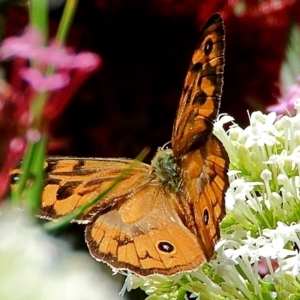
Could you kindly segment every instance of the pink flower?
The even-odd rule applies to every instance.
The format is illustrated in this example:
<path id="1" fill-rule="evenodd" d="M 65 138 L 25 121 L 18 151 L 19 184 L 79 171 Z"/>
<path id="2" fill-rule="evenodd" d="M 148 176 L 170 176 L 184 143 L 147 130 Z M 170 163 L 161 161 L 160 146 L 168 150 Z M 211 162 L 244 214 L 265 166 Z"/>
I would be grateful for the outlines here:
<path id="1" fill-rule="evenodd" d="M 263 279 L 266 275 L 270 274 L 270 267 L 272 268 L 272 272 L 276 271 L 278 269 L 279 265 L 277 260 L 275 259 L 273 259 L 262 257 L 258 263 L 258 273 Z M 254 270 L 254 266 L 252 266 L 253 271 Z M 269 261 L 269 265 L 267 261 L 267 259 Z"/>
<path id="2" fill-rule="evenodd" d="M 43 42 L 43 37 L 39 31 L 32 27 L 28 27 L 22 36 L 16 37 L 11 37 L 4 40 L 0 48 L 0 58 L 4 59 L 13 58 L 13 59 L 20 58 L 17 69 L 21 69 L 18 74 L 13 73 L 14 78 L 19 76 L 35 90 L 39 92 L 51 91 L 63 88 L 68 84 L 72 85 L 72 76 L 71 72 L 75 69 L 79 69 L 86 73 L 90 73 L 99 67 L 101 60 L 96 54 L 85 52 L 76 54 L 71 50 L 53 41 L 49 46 L 45 46 Z M 31 60 L 33 67 L 27 68 L 26 65 L 26 60 Z M 48 74 L 49 68 L 54 68 L 54 73 Z"/>
<path id="3" fill-rule="evenodd" d="M 0 55 L 1 59 L 6 59 L 17 56 L 27 59 L 32 59 L 36 54 L 40 47 L 43 43 L 43 38 L 39 31 L 32 27 L 27 27 L 22 35 L 17 37 L 9 37 L 3 41 L 0 50 Z"/>
<path id="4" fill-rule="evenodd" d="M 0 90 L 0 193 L 0 199 L 4 197 L 9 183 L 9 170 L 13 168 L 24 153 L 27 142 L 35 142 L 39 140 L 45 129 L 45 124 L 56 117 L 65 107 L 76 92 L 91 73 L 99 67 L 101 63 L 101 59 L 95 54 L 87 52 L 77 53 L 55 42 L 51 42 L 49 46 L 45 45 L 44 38 L 39 31 L 29 26 L 20 37 L 10 37 L 4 40 L 0 48 L 0 59 L 12 59 L 12 66 L 10 84 L 7 84 L 9 93 Z M 41 116 L 46 120 L 36 120 L 41 114 L 31 115 L 31 106 L 33 99 L 40 99 L 36 96 L 40 93 L 43 93 L 47 96 L 45 106 Z M 38 128 L 36 124 L 43 124 L 43 128 Z"/>
<path id="5" fill-rule="evenodd" d="M 295 85 L 292 86 L 286 91 L 284 96 L 278 99 L 278 103 L 274 105 L 269 106 L 265 109 L 269 112 L 275 112 L 278 114 L 286 114 L 287 112 L 291 115 L 295 113 L 294 103 L 299 97 L 300 99 L 300 77 L 298 77 Z"/>
<path id="6" fill-rule="evenodd" d="M 22 68 L 19 73 L 23 80 L 27 81 L 33 88 L 35 90 L 39 92 L 51 91 L 63 88 L 64 87 L 69 84 L 70 80 L 69 76 L 67 74 L 61 73 L 46 75 L 42 74 L 38 69 L 30 68 Z"/>

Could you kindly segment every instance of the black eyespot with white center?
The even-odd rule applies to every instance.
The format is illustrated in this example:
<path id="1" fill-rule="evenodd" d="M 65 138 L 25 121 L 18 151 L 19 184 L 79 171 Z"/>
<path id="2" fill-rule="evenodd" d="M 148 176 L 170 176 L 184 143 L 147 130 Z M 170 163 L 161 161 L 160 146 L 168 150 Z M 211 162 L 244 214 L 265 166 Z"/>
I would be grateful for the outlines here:
<path id="1" fill-rule="evenodd" d="M 175 247 L 170 243 L 166 241 L 160 241 L 157 245 L 159 250 L 166 253 L 170 253 L 174 251 L 175 249 Z"/>
<path id="2" fill-rule="evenodd" d="M 209 220 L 209 213 L 207 209 L 205 209 L 203 213 L 203 220 L 206 226 L 207 224 L 208 226 Z"/>
<path id="3" fill-rule="evenodd" d="M 19 181 L 20 177 L 19 173 L 13 173 L 15 174 L 11 174 L 11 179 L 10 183 L 13 184 L 17 183 Z"/>
<path id="4" fill-rule="evenodd" d="M 207 57 L 209 54 L 211 54 L 211 53 L 213 49 L 213 41 L 210 39 L 208 39 L 205 43 L 204 48 L 204 52 Z"/>

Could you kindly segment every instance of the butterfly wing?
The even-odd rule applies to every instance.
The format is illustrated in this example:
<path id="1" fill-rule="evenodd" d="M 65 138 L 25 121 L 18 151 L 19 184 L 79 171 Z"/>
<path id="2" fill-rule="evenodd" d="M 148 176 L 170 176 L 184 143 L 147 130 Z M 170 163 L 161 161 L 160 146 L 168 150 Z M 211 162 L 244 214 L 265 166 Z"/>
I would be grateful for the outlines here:
<path id="1" fill-rule="evenodd" d="M 185 214 L 186 218 L 185 223 L 198 238 L 198 242 L 205 254 L 207 260 L 213 256 L 215 243 L 220 238 L 219 224 L 225 214 L 224 196 L 228 186 L 228 180 L 227 173 L 229 161 L 227 154 L 222 144 L 212 133 L 214 121 L 219 111 L 223 81 L 225 44 L 224 39 L 224 27 L 222 19 L 219 14 L 214 14 L 208 21 L 201 31 L 188 73 L 185 80 L 185 84 L 173 130 L 172 143 L 173 151 L 180 171 L 182 204 L 189 213 Z"/>
<path id="2" fill-rule="evenodd" d="M 65 215 L 73 211 L 77 208 L 91 201 L 109 187 L 123 171 L 130 167 L 133 161 L 125 159 L 75 158 L 65 157 L 49 157 L 46 162 L 45 168 L 46 174 L 44 187 L 42 197 L 42 204 L 40 216 L 47 219 L 55 219 Z M 76 221 L 80 223 L 87 223 L 92 221 L 94 216 L 102 211 L 119 205 L 130 194 L 149 182 L 151 173 L 151 166 L 137 162 L 134 167 L 124 179 L 117 184 L 109 194 L 88 210 Z"/>
<path id="3" fill-rule="evenodd" d="M 86 240 L 88 244 L 91 255 L 96 259 L 105 262 L 118 269 L 128 269 L 140 275 L 144 276 L 157 273 L 169 275 L 184 271 L 190 271 L 198 267 L 201 262 L 205 259 L 205 255 L 198 243 L 197 237 L 183 224 L 176 207 L 179 200 L 177 196 L 164 187 L 156 180 L 145 186 L 135 193 L 117 209 L 112 209 L 98 216 L 95 222 L 86 226 Z"/>
<path id="4" fill-rule="evenodd" d="M 208 134 L 212 133 L 213 123 L 219 111 L 223 81 L 224 65 L 225 35 L 223 21 L 219 14 L 214 14 L 207 22 L 201 30 L 185 81 L 183 90 L 173 129 L 172 140 L 172 146 L 175 156 L 179 157 L 192 149 L 194 149 L 204 141 Z"/>
<path id="5" fill-rule="evenodd" d="M 205 254 L 207 261 L 213 256 L 215 243 L 219 240 L 220 236 L 219 224 L 225 215 L 225 193 L 229 185 L 227 173 L 229 162 L 226 151 L 221 143 L 213 134 L 210 139 L 207 139 L 204 145 L 195 150 L 190 152 L 182 157 L 180 161 L 182 184 L 182 188 L 183 198 L 187 201 L 191 211 L 190 216 L 191 220 L 187 220 L 192 225 L 190 226 L 197 236 L 200 244 Z"/>

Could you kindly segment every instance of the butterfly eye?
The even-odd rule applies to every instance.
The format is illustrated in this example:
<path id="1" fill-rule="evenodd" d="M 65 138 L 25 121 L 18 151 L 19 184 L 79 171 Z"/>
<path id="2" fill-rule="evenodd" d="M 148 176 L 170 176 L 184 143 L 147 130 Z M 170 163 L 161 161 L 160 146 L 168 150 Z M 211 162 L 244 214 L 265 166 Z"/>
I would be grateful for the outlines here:
<path id="1" fill-rule="evenodd" d="M 204 52 L 207 57 L 212 51 L 213 47 L 213 41 L 210 39 L 208 39 L 205 44 L 204 48 Z"/>
<path id="2" fill-rule="evenodd" d="M 171 243 L 164 241 L 160 242 L 158 244 L 158 249 L 163 252 L 169 253 L 173 252 L 175 248 L 174 247 Z"/>
<path id="3" fill-rule="evenodd" d="M 209 213 L 207 209 L 205 209 L 203 213 L 203 220 L 206 226 L 207 224 L 208 226 L 209 220 Z"/>

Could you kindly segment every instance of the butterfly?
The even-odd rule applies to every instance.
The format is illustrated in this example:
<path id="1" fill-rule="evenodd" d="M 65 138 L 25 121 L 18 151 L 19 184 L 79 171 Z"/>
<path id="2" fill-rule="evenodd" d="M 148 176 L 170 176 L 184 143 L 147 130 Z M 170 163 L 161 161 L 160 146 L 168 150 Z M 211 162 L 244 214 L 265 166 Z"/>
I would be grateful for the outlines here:
<path id="1" fill-rule="evenodd" d="M 86 225 L 85 238 L 91 255 L 97 260 L 105 262 L 116 269 L 129 270 L 141 276 L 156 274 L 171 275 L 181 272 L 194 270 L 214 255 L 214 247 L 220 236 L 219 224 L 225 214 L 224 194 L 228 186 L 227 170 L 229 160 L 226 152 L 220 141 L 212 134 L 213 124 L 219 110 L 223 82 L 225 37 L 223 21 L 220 15 L 216 13 L 210 18 L 202 29 L 187 73 L 177 115 L 174 124 L 171 142 L 172 149 L 159 149 L 150 164 L 136 163 L 133 169 L 100 201 L 95 204 L 74 221 Z M 58 219 L 92 200 L 109 187 L 132 163 L 131 159 L 60 157 L 49 157 L 45 163 L 45 177 L 40 216 L 47 219 Z"/>

